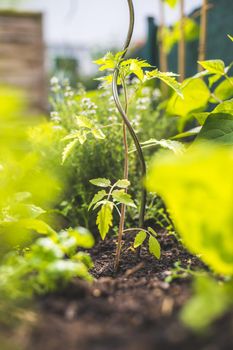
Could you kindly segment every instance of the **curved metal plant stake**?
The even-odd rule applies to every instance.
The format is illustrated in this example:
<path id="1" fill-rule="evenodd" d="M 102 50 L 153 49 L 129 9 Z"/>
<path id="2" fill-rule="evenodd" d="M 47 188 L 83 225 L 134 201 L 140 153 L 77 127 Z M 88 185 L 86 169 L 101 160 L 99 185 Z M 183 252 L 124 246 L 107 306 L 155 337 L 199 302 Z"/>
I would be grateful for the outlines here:
<path id="1" fill-rule="evenodd" d="M 128 2 L 130 18 L 128 33 L 121 58 L 118 64 L 115 68 L 113 75 L 112 89 L 113 93 L 114 100 L 117 108 L 123 120 L 124 124 L 124 144 L 126 153 L 127 153 L 127 148 L 126 127 L 129 132 L 132 138 L 136 148 L 141 166 L 141 174 L 143 179 L 146 174 L 146 166 L 144 157 L 140 143 L 127 115 L 127 97 L 126 88 L 123 82 L 123 87 L 125 95 L 126 104 L 124 109 L 120 101 L 117 84 L 119 78 L 120 68 L 121 63 L 125 56 L 129 48 L 130 43 L 132 38 L 134 27 L 134 21 L 135 17 L 134 12 L 133 0 L 127 0 Z M 118 243 L 116 255 L 115 266 L 115 270 L 117 270 L 119 266 L 121 248 L 123 229 L 124 231 L 124 225 L 125 209 L 126 208 L 122 207 L 122 212 L 121 221 L 119 226 Z M 142 187 L 141 201 L 140 205 L 139 222 L 139 227 L 143 229 L 144 223 L 145 210 L 146 202 L 146 195 L 147 197 L 146 188 Z M 128 166 L 127 155 L 126 155 L 125 168 L 124 174 L 128 176 Z M 138 248 L 138 257 L 140 254 L 140 248 Z"/>

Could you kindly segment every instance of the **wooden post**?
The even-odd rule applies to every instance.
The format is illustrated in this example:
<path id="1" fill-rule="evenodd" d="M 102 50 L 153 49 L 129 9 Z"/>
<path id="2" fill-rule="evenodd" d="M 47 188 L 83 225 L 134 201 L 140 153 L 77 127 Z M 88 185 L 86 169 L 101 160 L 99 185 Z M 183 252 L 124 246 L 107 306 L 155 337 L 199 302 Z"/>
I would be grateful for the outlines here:
<path id="1" fill-rule="evenodd" d="M 167 55 L 164 46 L 164 39 L 165 19 L 165 15 L 164 0 L 159 0 L 160 10 L 160 17 L 159 36 L 159 59 L 160 71 L 165 72 L 169 71 L 168 70 L 168 66 Z M 168 91 L 168 86 L 165 84 L 161 82 L 161 89 L 164 95 L 166 96 Z"/>
<path id="2" fill-rule="evenodd" d="M 206 59 L 206 49 L 207 31 L 207 22 L 208 4 L 208 0 L 203 0 L 201 12 L 201 16 L 200 33 L 199 50 L 198 61 L 202 61 Z M 198 70 L 201 71 L 202 69 L 202 68 L 199 64 L 198 66 Z"/>
<path id="3" fill-rule="evenodd" d="M 186 58 L 185 39 L 185 15 L 184 10 L 185 0 L 180 0 L 180 37 L 178 51 L 178 71 L 180 76 L 179 77 L 179 81 L 182 82 L 185 78 Z"/>

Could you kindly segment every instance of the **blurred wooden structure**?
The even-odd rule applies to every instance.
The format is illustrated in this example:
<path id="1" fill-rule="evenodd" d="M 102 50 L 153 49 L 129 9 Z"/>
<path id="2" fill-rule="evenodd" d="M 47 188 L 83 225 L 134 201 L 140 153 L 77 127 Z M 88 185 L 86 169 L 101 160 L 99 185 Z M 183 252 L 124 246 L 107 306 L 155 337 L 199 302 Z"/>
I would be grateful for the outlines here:
<path id="1" fill-rule="evenodd" d="M 25 95 L 29 108 L 37 113 L 44 111 L 47 106 L 47 96 L 44 63 L 44 54 L 45 52 L 43 38 L 43 19 L 41 13 L 35 13 L 19 12 L 2 10 L 0 13 L 0 85 L 12 85 L 21 89 L 25 92 Z"/>

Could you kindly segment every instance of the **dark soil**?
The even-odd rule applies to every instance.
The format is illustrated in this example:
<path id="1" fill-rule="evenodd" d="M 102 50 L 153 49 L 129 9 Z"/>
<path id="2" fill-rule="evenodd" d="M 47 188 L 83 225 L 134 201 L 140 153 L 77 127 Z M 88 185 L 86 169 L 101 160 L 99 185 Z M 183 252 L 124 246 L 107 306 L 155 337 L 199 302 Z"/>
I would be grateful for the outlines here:
<path id="1" fill-rule="evenodd" d="M 48 296 L 38 303 L 37 320 L 24 336 L 28 341 L 27 350 L 145 350 L 164 350 L 168 349 L 191 350 L 228 350 L 233 349 L 232 335 L 233 325 L 233 319 L 232 314 L 225 316 L 213 325 L 212 329 L 202 335 L 196 335 L 184 327 L 179 320 L 179 311 L 191 294 L 191 287 L 190 278 L 176 280 L 169 284 L 164 282 L 167 273 L 179 259 L 184 267 L 191 261 L 192 269 L 203 267 L 197 258 L 191 256 L 179 245 L 174 237 L 163 234 L 161 238 L 162 254 L 161 260 L 157 261 L 149 255 L 146 249 L 142 249 L 140 261 L 136 261 L 135 253 L 130 249 L 130 245 L 125 240 L 120 269 L 115 277 L 112 267 L 116 244 L 114 239 L 105 242 L 101 242 L 92 250 L 92 256 L 95 263 L 95 268 L 92 272 L 95 280 L 92 286 L 80 281 L 76 281 L 60 294 Z"/>

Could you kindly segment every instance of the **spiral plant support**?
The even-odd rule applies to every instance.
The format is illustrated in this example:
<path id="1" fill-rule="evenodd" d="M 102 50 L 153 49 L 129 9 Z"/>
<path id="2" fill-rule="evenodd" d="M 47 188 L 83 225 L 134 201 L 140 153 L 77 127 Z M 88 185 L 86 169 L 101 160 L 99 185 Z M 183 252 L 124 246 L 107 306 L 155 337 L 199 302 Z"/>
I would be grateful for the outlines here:
<path id="1" fill-rule="evenodd" d="M 133 140 L 139 159 L 141 167 L 141 176 L 143 180 L 146 174 L 146 165 L 144 157 L 140 143 L 136 134 L 131 124 L 126 112 L 123 107 L 120 100 L 118 90 L 117 84 L 119 76 L 120 70 L 120 65 L 122 61 L 125 57 L 128 51 L 131 41 L 134 29 L 135 16 L 134 9 L 133 0 L 127 0 L 128 4 L 130 19 L 128 32 L 126 40 L 123 49 L 123 53 L 119 62 L 114 71 L 113 76 L 112 88 L 114 100 L 117 108 L 130 135 Z M 147 195 L 146 190 L 143 186 L 142 188 L 141 199 L 139 217 L 139 228 L 143 228 L 144 224 L 144 220 L 146 203 L 146 199 Z"/>

